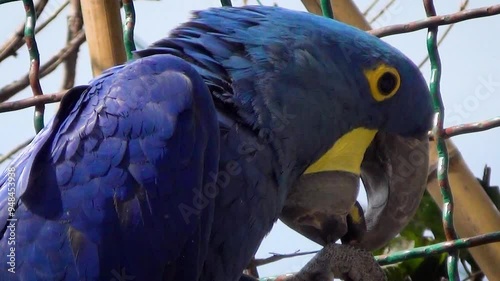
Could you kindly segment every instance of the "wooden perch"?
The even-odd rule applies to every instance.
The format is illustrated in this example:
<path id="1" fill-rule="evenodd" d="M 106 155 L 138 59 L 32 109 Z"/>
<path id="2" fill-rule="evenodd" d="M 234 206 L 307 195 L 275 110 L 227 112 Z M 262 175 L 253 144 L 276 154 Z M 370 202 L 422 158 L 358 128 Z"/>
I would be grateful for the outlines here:
<path id="1" fill-rule="evenodd" d="M 85 32 L 88 43 L 92 66 L 93 75 L 97 76 L 104 70 L 116 65 L 126 62 L 126 55 L 123 40 L 123 32 L 120 11 L 120 2 L 116 0 L 86 0 L 81 2 Z"/>
<path id="2" fill-rule="evenodd" d="M 448 149 L 450 154 L 449 179 L 453 195 L 455 205 L 454 212 L 454 221 L 458 235 L 463 238 L 500 230 L 500 215 L 498 210 L 493 204 L 476 178 L 472 173 L 463 159 L 458 149 L 451 140 L 447 140 Z M 500 243 L 492 243 L 469 249 L 471 254 L 489 280 L 500 280 Z M 371 28 L 362 14 L 356 6 L 351 0 L 331 0 L 335 18 L 364 30 L 370 30 Z M 427 189 L 440 208 L 442 208 L 442 199 L 435 173 L 435 168 L 437 165 L 437 155 L 435 142 L 430 142 L 430 173 Z M 320 0 L 301 0 L 308 11 L 320 15 L 322 14 L 319 3 Z"/>

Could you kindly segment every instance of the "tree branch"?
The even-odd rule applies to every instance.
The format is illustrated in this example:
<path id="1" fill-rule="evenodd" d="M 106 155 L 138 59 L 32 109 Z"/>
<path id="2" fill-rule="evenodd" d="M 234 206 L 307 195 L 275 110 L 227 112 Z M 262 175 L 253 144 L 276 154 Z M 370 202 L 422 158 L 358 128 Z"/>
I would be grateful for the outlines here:
<path id="1" fill-rule="evenodd" d="M 41 31 L 42 30 L 59 15 L 69 3 L 69 0 L 67 0 L 62 4 L 60 5 L 58 9 L 57 9 L 44 21 L 40 24 L 37 25 L 35 30 L 35 34 Z"/>
<path id="2" fill-rule="evenodd" d="M 63 48 L 54 56 L 45 63 L 40 67 L 40 79 L 50 73 L 57 68 L 57 66 L 61 63 L 79 47 L 85 40 L 85 33 L 81 30 L 70 42 L 68 45 Z M 4 102 L 22 90 L 29 86 L 29 74 L 25 74 L 21 79 L 17 80 L 6 86 L 0 89 L 0 102 Z"/>
<path id="3" fill-rule="evenodd" d="M 25 25 L 23 21 L 19 26 L 11 37 L 4 43 L 0 49 L 0 62 L 10 56 L 17 56 L 17 50 L 24 45 L 24 27 Z M 36 15 L 38 18 L 43 11 L 47 4 L 48 0 L 39 0 L 35 6 Z M 37 31 L 41 30 L 39 27 Z"/>
<path id="4" fill-rule="evenodd" d="M 78 32 L 82 30 L 83 24 L 83 20 L 80 2 L 80 0 L 71 0 L 70 10 L 67 21 L 68 27 L 67 42 L 70 43 L 72 39 L 74 39 Z M 62 89 L 71 89 L 74 85 L 76 73 L 76 67 L 79 49 L 78 45 L 73 52 L 68 56 L 64 62 L 64 76 L 62 85 Z"/>
<path id="5" fill-rule="evenodd" d="M 384 6 L 385 7 L 378 12 L 380 13 L 378 13 L 371 19 L 369 23 L 372 24 L 381 16 L 394 4 L 395 0 L 391 0 Z"/>
<path id="6" fill-rule="evenodd" d="M 366 17 L 370 11 L 374 8 L 379 1 L 380 0 L 373 0 L 372 2 L 366 9 L 363 13 L 363 17 L 364 16 Z"/>
<path id="7" fill-rule="evenodd" d="M 262 259 L 255 259 L 251 261 L 250 265 L 253 266 L 260 266 L 275 262 L 283 259 L 313 254 L 315 254 L 319 252 L 317 251 L 301 252 L 297 251 L 295 252 L 290 254 L 286 254 L 270 253 L 273 255 L 269 257 Z"/>
<path id="8" fill-rule="evenodd" d="M 442 35 L 439 39 L 437 43 L 438 48 L 447 36 L 455 24 L 450 24 L 445 30 Z M 465 9 L 469 3 L 469 0 L 465 0 L 464 2 L 463 0 L 460 6 L 459 11 L 461 11 L 465 10 Z M 421 68 L 429 59 L 429 55 L 427 54 L 425 58 L 418 64 L 418 67 Z"/>
<path id="9" fill-rule="evenodd" d="M 494 6 L 485 7 L 474 9 L 466 10 L 459 12 L 451 14 L 445 15 L 440 15 L 429 17 L 425 19 L 404 24 L 400 24 L 374 29 L 368 32 L 375 36 L 380 37 L 411 32 L 427 28 L 432 27 L 451 24 L 467 20 L 472 19 L 490 16 L 500 14 L 500 5 L 492 5 Z"/>
<path id="10" fill-rule="evenodd" d="M 64 90 L 57 93 L 40 95 L 15 101 L 10 102 L 6 102 L 0 103 L 0 113 L 14 111 L 34 106 L 52 103 L 59 102 L 62 98 L 69 90 Z"/>
<path id="11" fill-rule="evenodd" d="M 8 160 L 14 155 L 29 144 L 33 139 L 34 138 L 31 138 L 23 142 L 15 147 L 10 151 L 5 154 L 0 156 L 0 164 Z"/>
<path id="12" fill-rule="evenodd" d="M 480 132 L 495 128 L 500 127 L 500 117 L 496 117 L 485 121 L 458 125 L 450 127 L 444 129 L 441 137 L 445 138 L 449 138 L 451 137 L 469 133 Z"/>

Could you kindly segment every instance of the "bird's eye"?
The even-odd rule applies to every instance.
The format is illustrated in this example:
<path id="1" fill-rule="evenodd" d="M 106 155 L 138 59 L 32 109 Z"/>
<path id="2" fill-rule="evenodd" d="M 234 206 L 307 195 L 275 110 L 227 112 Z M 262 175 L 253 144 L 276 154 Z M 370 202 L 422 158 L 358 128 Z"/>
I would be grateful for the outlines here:
<path id="1" fill-rule="evenodd" d="M 394 67 L 389 66 L 385 64 L 380 64 L 377 68 L 365 71 L 365 74 L 368 80 L 370 87 L 371 93 L 374 99 L 379 102 L 387 99 L 395 95 L 398 90 L 400 86 L 401 81 L 399 73 Z"/>
<path id="2" fill-rule="evenodd" d="M 381 94 L 385 96 L 390 95 L 396 87 L 398 82 L 397 80 L 398 78 L 393 74 L 389 72 L 386 72 L 379 78 L 377 86 L 380 93 Z"/>

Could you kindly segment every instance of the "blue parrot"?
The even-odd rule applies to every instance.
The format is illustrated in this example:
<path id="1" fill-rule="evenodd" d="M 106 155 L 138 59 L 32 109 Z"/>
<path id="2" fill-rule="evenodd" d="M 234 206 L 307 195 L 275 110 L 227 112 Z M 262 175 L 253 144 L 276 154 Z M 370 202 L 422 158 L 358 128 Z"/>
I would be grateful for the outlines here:
<path id="1" fill-rule="evenodd" d="M 330 19 L 277 7 L 248 6 L 237 8 L 216 8 L 195 12 L 192 19 L 171 31 L 169 36 L 136 53 L 134 60 L 106 71 L 87 85 L 73 88 L 65 95 L 55 116 L 0 176 L 0 264 L 0 280 L 141 280 L 234 281 L 239 279 L 262 240 L 279 217 L 289 194 L 302 177 L 321 177 L 334 196 L 337 184 L 357 193 L 361 177 L 368 191 L 369 205 L 366 211 L 366 232 L 359 241 L 365 248 L 376 248 L 387 242 L 408 222 L 418 206 L 426 182 L 427 160 L 414 161 L 410 154 L 419 152 L 427 157 L 427 136 L 433 112 L 426 83 L 417 67 L 399 51 L 365 32 Z M 410 159 L 410 169 L 401 174 L 399 159 Z M 345 221 L 335 221 L 340 229 L 337 239 L 348 232 Z M 318 231 L 326 225 L 311 225 Z M 348 206 L 356 204 L 353 197 Z"/>

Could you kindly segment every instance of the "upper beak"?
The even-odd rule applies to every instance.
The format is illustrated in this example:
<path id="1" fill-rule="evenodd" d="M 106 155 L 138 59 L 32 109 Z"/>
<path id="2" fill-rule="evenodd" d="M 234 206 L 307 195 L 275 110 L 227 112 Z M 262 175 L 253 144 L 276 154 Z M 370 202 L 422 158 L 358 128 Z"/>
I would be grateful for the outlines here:
<path id="1" fill-rule="evenodd" d="M 280 217 L 283 222 L 306 237 L 322 245 L 333 242 L 347 234 L 356 236 L 355 244 L 368 250 L 378 249 L 386 244 L 407 225 L 417 210 L 426 185 L 428 169 L 428 139 L 427 134 L 413 138 L 405 138 L 392 134 L 378 132 L 365 152 L 361 167 L 361 178 L 367 193 L 368 201 L 368 206 L 364 213 L 364 219 L 360 222 L 367 225 L 349 225 L 347 218 L 356 202 L 359 186 L 359 176 L 348 172 L 338 171 L 327 171 L 303 175 L 294 186 L 290 192 Z M 356 231 L 364 233 L 351 233 Z"/>
<path id="2" fill-rule="evenodd" d="M 427 133 L 415 138 L 404 138 L 397 135 L 379 132 L 365 154 L 361 167 L 361 177 L 367 193 L 368 206 L 365 212 L 365 217 L 367 232 L 360 241 L 359 246 L 371 250 L 383 247 L 407 225 L 417 211 L 426 186 L 429 160 L 428 155 L 429 144 Z"/>

